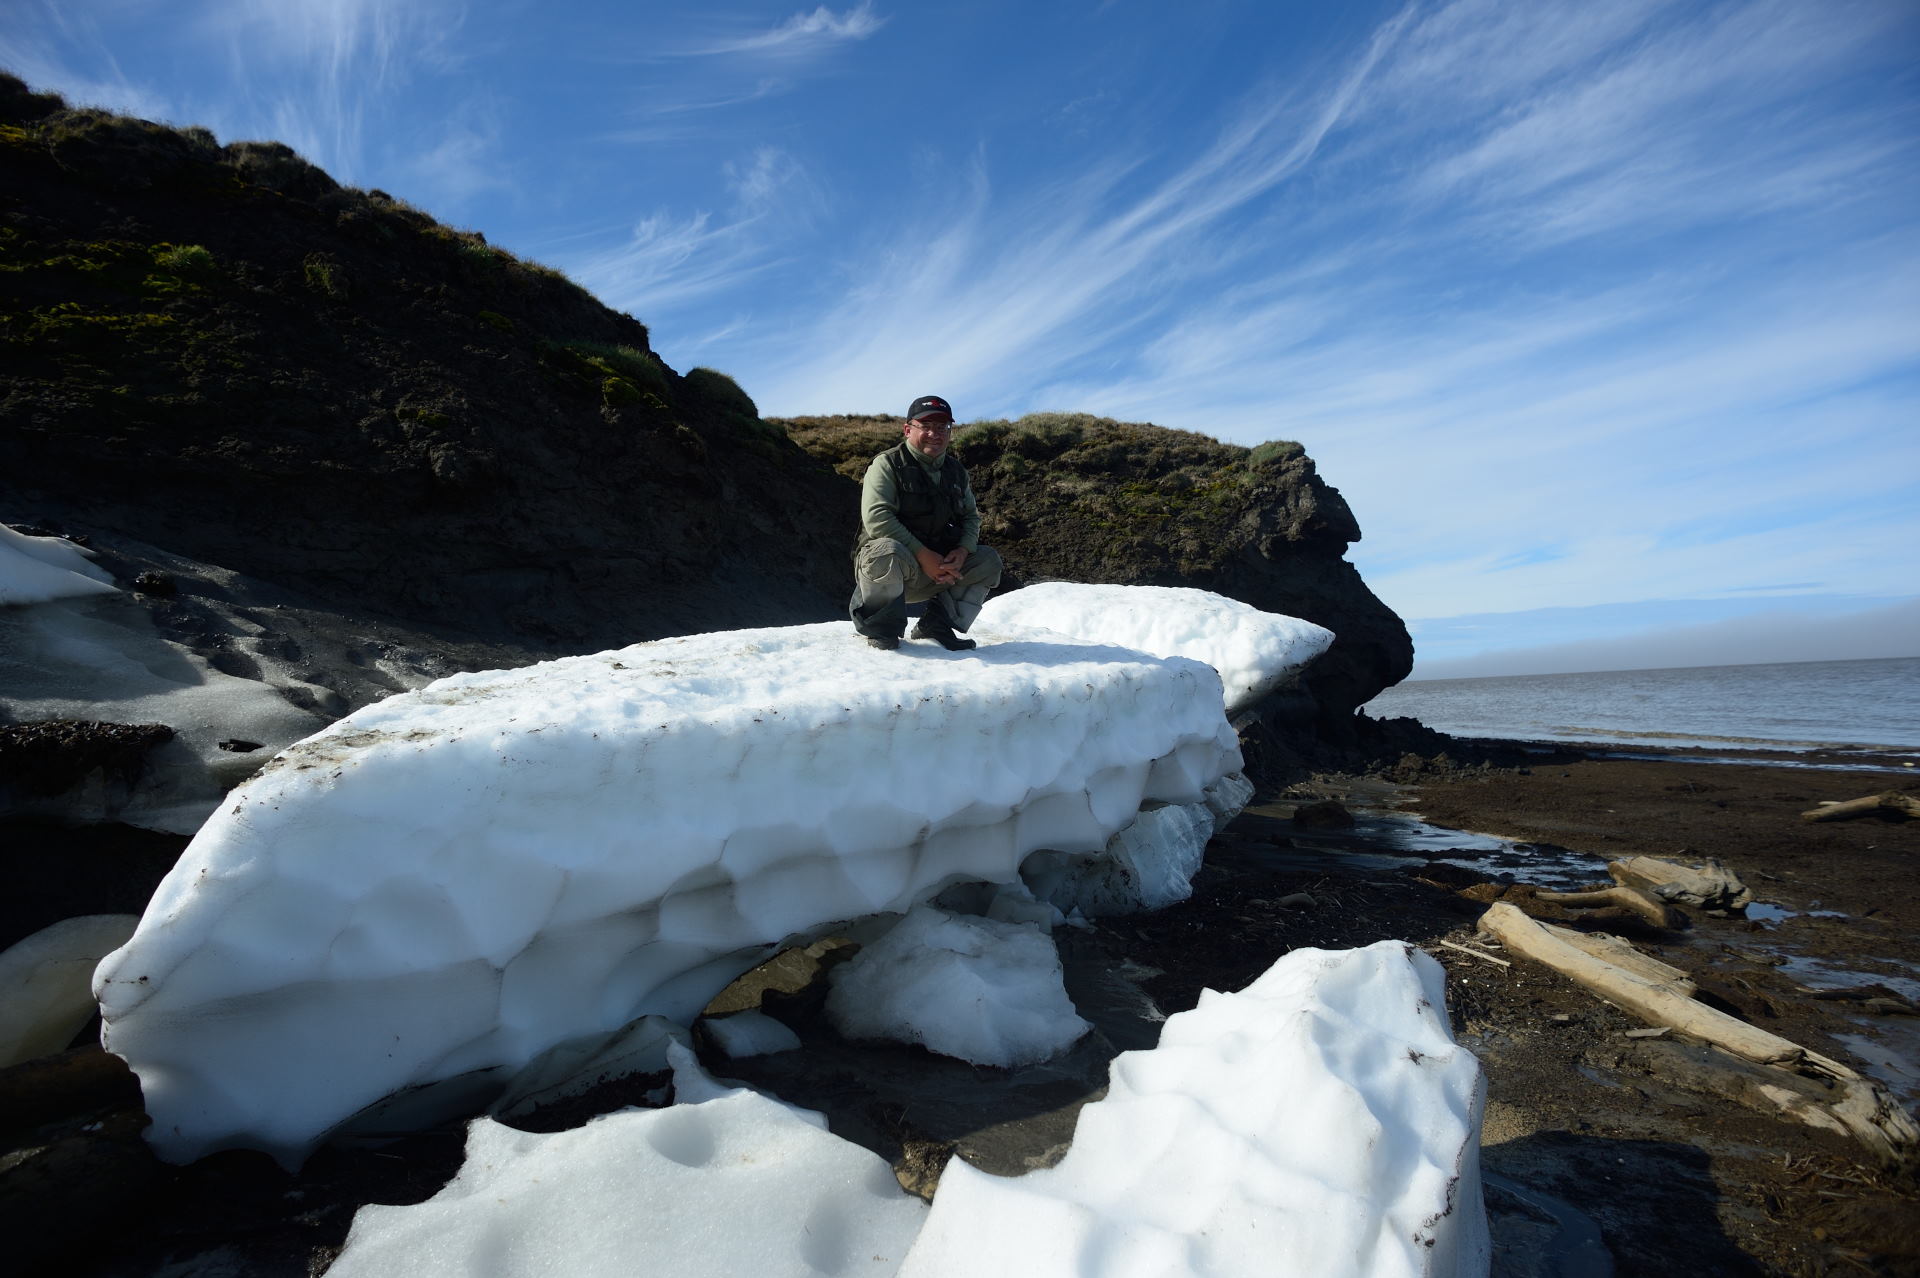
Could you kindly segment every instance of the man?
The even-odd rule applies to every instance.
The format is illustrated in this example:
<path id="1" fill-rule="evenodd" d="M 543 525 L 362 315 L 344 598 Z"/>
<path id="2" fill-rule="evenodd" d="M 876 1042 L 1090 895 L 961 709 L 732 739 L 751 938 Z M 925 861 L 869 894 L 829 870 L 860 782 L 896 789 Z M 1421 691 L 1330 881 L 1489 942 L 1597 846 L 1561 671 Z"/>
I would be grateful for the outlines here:
<path id="1" fill-rule="evenodd" d="M 872 460 L 863 481 L 862 528 L 854 549 L 856 588 L 849 605 L 853 624 L 873 648 L 897 650 L 907 623 L 907 603 L 928 602 L 912 638 L 931 639 L 952 652 L 975 648 L 976 642 L 963 638 L 1001 575 L 1001 561 L 995 550 L 978 544 L 980 520 L 967 472 L 948 449 L 953 422 L 950 406 L 939 396 L 922 396 L 912 402 L 902 427 L 903 441 Z"/>

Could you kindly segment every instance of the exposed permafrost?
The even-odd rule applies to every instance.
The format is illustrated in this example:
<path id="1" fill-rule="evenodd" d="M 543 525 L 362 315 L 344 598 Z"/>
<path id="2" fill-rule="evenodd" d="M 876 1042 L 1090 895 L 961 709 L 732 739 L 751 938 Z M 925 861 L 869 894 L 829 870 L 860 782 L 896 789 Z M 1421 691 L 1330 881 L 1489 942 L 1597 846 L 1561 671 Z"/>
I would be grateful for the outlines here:
<path id="1" fill-rule="evenodd" d="M 395 1090 L 486 1069 L 515 1069 L 551 1044 L 652 1013 L 683 1021 L 773 947 L 855 917 L 905 909 L 957 882 L 1012 882 L 1035 850 L 1098 856 L 1145 804 L 1198 805 L 1241 762 L 1211 667 L 1029 632 L 998 634 L 964 657 L 917 644 L 888 654 L 864 646 L 844 623 L 677 638 L 510 671 L 456 676 L 365 708 L 302 742 L 228 798 L 162 884 L 132 940 L 96 973 L 106 1043 L 140 1074 L 157 1150 L 178 1161 L 230 1146 L 261 1147 L 291 1165 L 343 1119 Z"/>

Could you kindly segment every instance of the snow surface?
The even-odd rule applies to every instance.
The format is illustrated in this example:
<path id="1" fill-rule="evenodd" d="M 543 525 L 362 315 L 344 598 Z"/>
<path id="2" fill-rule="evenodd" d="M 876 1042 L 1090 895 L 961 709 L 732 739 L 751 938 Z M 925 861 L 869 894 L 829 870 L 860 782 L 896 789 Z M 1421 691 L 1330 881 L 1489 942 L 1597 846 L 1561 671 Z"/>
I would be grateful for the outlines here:
<path id="1" fill-rule="evenodd" d="M 1222 677 L 1226 711 L 1232 714 L 1261 698 L 1290 671 L 1321 655 L 1336 638 L 1332 631 L 1301 619 L 1265 612 L 1241 602 L 1195 588 L 1105 585 L 1054 582 L 1036 584 L 995 596 L 982 610 L 979 625 L 1041 627 L 1092 641 L 1111 643 L 1165 657 L 1181 656 L 1212 664 Z"/>
<path id="2" fill-rule="evenodd" d="M 1170 1018 L 1156 1049 L 1117 1057 L 1107 1098 L 1082 1108 L 1073 1145 L 1059 1166 L 1015 1179 L 982 1174 L 958 1159 L 948 1163 L 929 1213 L 900 1191 L 884 1162 L 827 1132 L 819 1116 L 709 1078 L 682 1044 L 668 1047 L 678 1104 L 662 1111 L 625 1110 L 556 1136 L 529 1136 L 481 1119 L 470 1127 L 466 1167 L 438 1197 L 415 1207 L 363 1207 L 332 1273 L 604 1278 L 640 1273 L 990 1275 L 1165 1278 L 1284 1274 L 1329 1278 L 1474 1278 L 1487 1272 L 1490 1257 L 1477 1163 L 1481 1090 L 1477 1063 L 1447 1033 L 1439 965 L 1397 942 L 1349 952 L 1293 951 L 1240 994 L 1204 993 L 1199 1008 Z"/>
<path id="3" fill-rule="evenodd" d="M 20 940 L 0 954 L 0 1068 L 65 1050 L 97 1011 L 90 989 L 91 976 L 102 957 L 127 942 L 139 920 L 131 914 L 79 916 L 62 920 Z"/>
<path id="4" fill-rule="evenodd" d="M 921 1234 L 900 1271 L 902 1278 L 975 1278 L 983 1274 L 1020 1274 L 1022 1278 L 1312 1275 L 1316 1278 L 1466 1278 L 1487 1273 L 1490 1251 L 1480 1191 L 1478 1146 L 1483 1087 L 1477 1061 L 1448 1033 L 1440 965 L 1400 942 L 1385 941 L 1356 951 L 1293 950 L 1238 995 L 1204 992 L 1196 1009 L 1168 1018 L 1156 1049 L 1116 1057 L 1106 1098 L 1082 1109 L 1071 1149 L 1056 1167 L 1011 1179 L 984 1174 L 957 1159 L 948 1163 Z"/>
<path id="5" fill-rule="evenodd" d="M 117 821 L 171 833 L 192 834 L 231 788 L 253 773 L 278 749 L 322 728 L 326 719 L 295 706 L 267 683 L 221 673 L 192 651 L 161 637 L 144 607 L 131 596 L 114 592 L 111 598 L 63 599 L 18 608 L 0 608 L 0 680 L 8 712 L 16 722 L 65 719 L 164 724 L 174 729 L 176 738 L 145 755 L 139 788 L 129 793 L 114 789 L 103 779 L 42 801 L 14 796 L 7 814 L 48 816 L 76 822 Z M 220 740 L 237 738 L 262 744 L 262 750 L 238 754 L 219 748 Z"/>
<path id="6" fill-rule="evenodd" d="M 1061 961 L 1050 937 L 1036 925 L 953 915 L 930 907 L 915 907 L 894 929 L 833 971 L 826 1011 L 831 1025 L 846 1038 L 898 1040 L 979 1065 L 1007 1068 L 1046 1060 L 1067 1049 L 1092 1027 L 1076 1012 L 1066 992 Z"/>
<path id="7" fill-rule="evenodd" d="M 90 562 L 90 552 L 63 538 L 22 534 L 0 523 L 0 606 L 35 604 L 68 597 L 116 593 L 111 574 Z"/>
<path id="8" fill-rule="evenodd" d="M 573 1130 L 547 1135 L 521 1132 L 483 1117 L 469 1127 L 465 1164 L 456 1178 L 427 1202 L 412 1206 L 366 1206 L 356 1214 L 343 1251 L 328 1272 L 334 1278 L 467 1278 L 471 1275 L 566 1275 L 577 1278 L 681 1273 L 805 1278 L 894 1274 L 927 1213 L 922 1201 L 903 1192 L 884 1159 L 825 1130 L 791 1108 L 750 1090 L 733 1090 L 701 1103 L 610 1113 Z"/>
<path id="9" fill-rule="evenodd" d="M 976 626 L 983 647 L 958 655 L 927 645 L 877 652 L 841 623 L 676 638 L 514 670 L 455 676 L 365 708 L 288 749 L 220 806 L 158 889 L 134 937 L 95 973 L 106 1044 L 140 1074 L 157 1151 L 180 1162 L 229 1146 L 259 1147 L 292 1165 L 341 1120 L 398 1089 L 487 1069 L 517 1069 L 549 1045 L 654 1013 L 682 1022 L 773 949 L 850 918 L 906 910 L 956 882 L 1012 882 L 1037 848 L 1097 856 L 1146 802 L 1194 803 L 1241 762 L 1211 667 L 1038 632 Z"/>

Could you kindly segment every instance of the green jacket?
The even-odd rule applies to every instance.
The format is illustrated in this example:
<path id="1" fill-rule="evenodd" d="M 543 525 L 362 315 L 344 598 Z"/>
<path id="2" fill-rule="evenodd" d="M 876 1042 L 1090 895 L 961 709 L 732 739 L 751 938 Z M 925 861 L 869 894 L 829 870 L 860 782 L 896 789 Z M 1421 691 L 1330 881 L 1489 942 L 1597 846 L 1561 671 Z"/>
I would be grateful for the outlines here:
<path id="1" fill-rule="evenodd" d="M 972 551 L 978 547 L 980 520 L 969 476 L 950 448 L 937 462 L 931 462 L 904 441 L 875 457 L 867 469 L 862 486 L 862 525 L 854 553 L 870 541 L 882 538 L 898 540 L 912 553 L 926 547 L 943 554 L 957 547 Z"/>

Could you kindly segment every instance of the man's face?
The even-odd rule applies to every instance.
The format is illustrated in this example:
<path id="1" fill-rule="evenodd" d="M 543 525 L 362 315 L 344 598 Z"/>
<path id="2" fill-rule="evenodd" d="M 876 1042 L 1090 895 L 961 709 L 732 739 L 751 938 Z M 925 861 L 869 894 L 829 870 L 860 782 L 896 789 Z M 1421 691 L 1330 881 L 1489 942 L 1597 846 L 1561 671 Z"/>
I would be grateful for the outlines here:
<path id="1" fill-rule="evenodd" d="M 934 416 L 907 421 L 903 427 L 904 433 L 911 446 L 925 457 L 937 457 L 942 456 L 948 445 L 952 428 L 951 418 Z"/>

